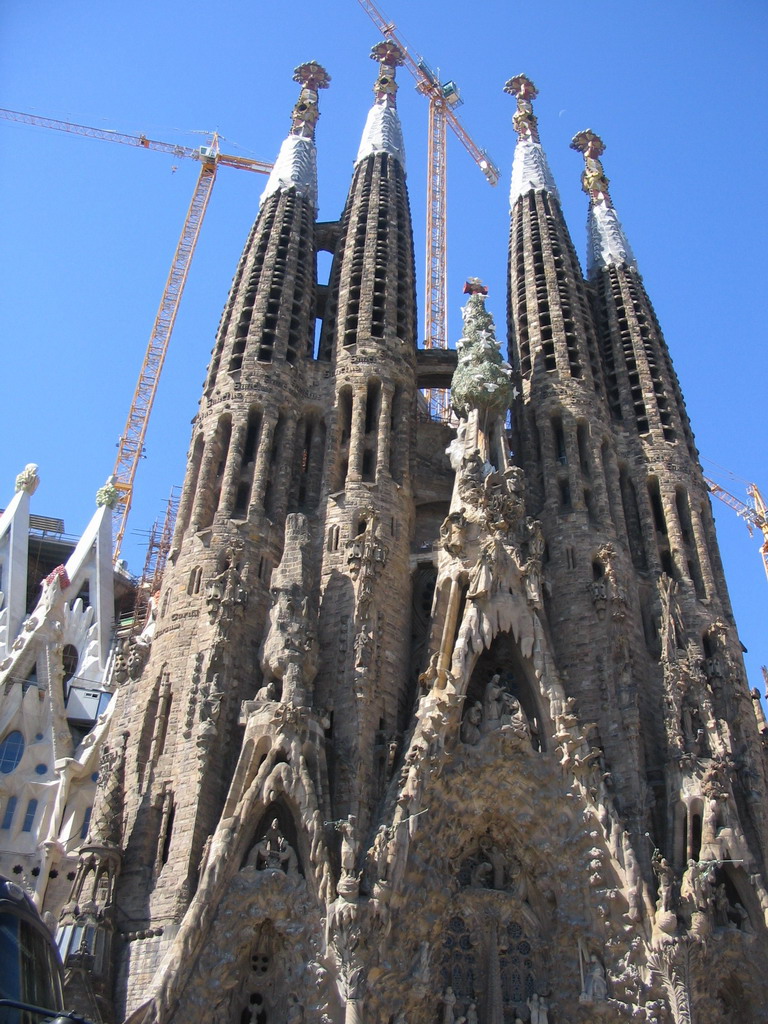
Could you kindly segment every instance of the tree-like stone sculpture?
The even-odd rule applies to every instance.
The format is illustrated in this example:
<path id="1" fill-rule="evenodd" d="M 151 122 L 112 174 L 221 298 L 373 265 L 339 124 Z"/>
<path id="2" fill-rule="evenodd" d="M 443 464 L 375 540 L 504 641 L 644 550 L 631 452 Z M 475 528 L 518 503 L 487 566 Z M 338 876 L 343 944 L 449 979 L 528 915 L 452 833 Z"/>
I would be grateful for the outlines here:
<path id="1" fill-rule="evenodd" d="M 502 358 L 499 342 L 496 338 L 493 317 L 485 308 L 485 297 L 481 286 L 477 279 L 470 279 L 465 289 L 470 292 L 470 298 L 462 312 L 464 320 L 464 335 L 457 343 L 458 365 L 453 377 L 451 392 L 452 404 L 459 414 L 465 416 L 474 408 L 484 415 L 505 413 L 513 398 L 513 387 L 511 381 L 511 367 Z"/>

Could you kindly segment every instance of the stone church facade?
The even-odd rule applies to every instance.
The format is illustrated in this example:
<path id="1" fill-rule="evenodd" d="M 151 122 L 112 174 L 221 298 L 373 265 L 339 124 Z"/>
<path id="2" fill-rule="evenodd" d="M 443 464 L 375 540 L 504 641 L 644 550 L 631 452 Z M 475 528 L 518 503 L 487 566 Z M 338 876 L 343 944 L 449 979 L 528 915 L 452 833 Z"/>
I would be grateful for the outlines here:
<path id="1" fill-rule="evenodd" d="M 66 963 L 71 994 L 90 991 L 103 1019 L 182 1024 L 342 1024 L 559 1024 L 596 1021 L 715 1022 L 768 1020 L 765 721 L 748 688 L 716 543 L 708 495 L 671 358 L 609 194 L 599 137 L 582 131 L 572 145 L 584 155 L 583 187 L 589 198 L 589 272 L 583 276 L 538 135 L 534 85 L 523 75 L 509 80 L 517 138 L 512 177 L 506 346 L 501 342 L 481 282 L 470 280 L 457 353 L 417 350 L 413 250 L 402 137 L 396 106 L 397 48 L 384 42 L 373 49 L 380 69 L 341 221 L 317 224 L 314 128 L 327 73 L 313 62 L 297 68 L 300 95 L 225 306 L 193 431 L 177 525 L 144 664 L 120 685 L 102 762 L 97 801 L 61 927 L 83 929 Z M 451 386 L 451 424 L 430 421 L 420 388 Z M 334 254 L 329 285 L 316 285 L 317 250 Z"/>

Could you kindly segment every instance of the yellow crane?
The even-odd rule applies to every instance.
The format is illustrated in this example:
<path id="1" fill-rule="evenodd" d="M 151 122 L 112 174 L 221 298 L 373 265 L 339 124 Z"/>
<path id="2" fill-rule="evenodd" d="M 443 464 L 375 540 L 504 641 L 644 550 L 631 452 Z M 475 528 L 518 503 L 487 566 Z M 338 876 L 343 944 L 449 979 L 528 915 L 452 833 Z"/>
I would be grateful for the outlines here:
<path id="1" fill-rule="evenodd" d="M 218 167 L 222 165 L 268 175 L 273 164 L 220 152 L 218 135 L 214 133 L 207 144 L 193 148 L 150 139 L 144 135 L 137 136 L 0 108 L 0 117 L 6 120 L 69 132 L 79 135 L 165 153 L 179 159 L 190 158 L 200 162 L 200 170 L 151 333 L 124 430 L 118 441 L 118 452 L 113 473 L 114 484 L 120 496 L 117 512 L 113 550 L 115 563 L 118 560 L 131 506 L 135 476 L 142 453 L 150 415 L 190 266 L 214 184 Z"/>
<path id="2" fill-rule="evenodd" d="M 768 578 L 768 510 L 765 502 L 756 484 L 750 482 L 747 486 L 747 492 L 752 504 L 745 503 L 708 477 L 703 477 L 711 493 L 737 512 L 744 521 L 752 537 L 756 528 L 762 533 L 763 541 L 760 550 L 764 569 Z"/>
<path id="3" fill-rule="evenodd" d="M 421 56 L 411 54 L 396 32 L 396 25 L 388 19 L 372 0 L 357 0 L 384 36 L 396 44 L 403 51 L 404 63 L 416 80 L 416 89 L 429 100 L 425 298 L 425 348 L 447 348 L 447 281 L 446 277 L 447 243 L 446 189 L 447 179 L 447 127 L 451 129 L 476 163 L 490 184 L 496 186 L 500 177 L 500 172 L 487 153 L 476 144 L 457 117 L 456 108 L 462 104 L 459 89 L 454 81 L 441 81 L 438 75 Z M 447 412 L 448 397 L 445 391 L 429 391 L 428 396 L 431 413 L 441 419 Z"/>

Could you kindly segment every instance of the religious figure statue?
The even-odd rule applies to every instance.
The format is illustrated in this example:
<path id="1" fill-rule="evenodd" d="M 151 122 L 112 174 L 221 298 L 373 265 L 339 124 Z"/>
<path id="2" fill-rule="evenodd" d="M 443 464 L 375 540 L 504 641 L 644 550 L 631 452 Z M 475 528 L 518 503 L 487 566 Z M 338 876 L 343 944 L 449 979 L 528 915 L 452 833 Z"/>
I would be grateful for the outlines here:
<path id="1" fill-rule="evenodd" d="M 661 854 L 659 850 L 655 849 L 652 856 L 652 867 L 658 879 L 658 892 L 657 909 L 664 911 L 672 910 L 675 873 L 668 861 Z"/>
<path id="2" fill-rule="evenodd" d="M 483 719 L 483 708 L 480 701 L 474 701 L 467 711 L 462 723 L 460 735 L 462 742 L 468 745 L 476 745 L 479 741 L 481 737 L 481 727 Z"/>
<path id="3" fill-rule="evenodd" d="M 255 845 L 246 862 L 246 866 L 254 866 L 259 870 L 279 870 L 294 878 L 298 873 L 298 862 L 295 852 L 283 835 L 276 817 L 271 823 L 265 836 Z"/>
<path id="4" fill-rule="evenodd" d="M 487 733 L 496 729 L 500 728 L 503 703 L 503 688 L 500 681 L 500 675 L 496 672 L 485 686 L 483 701 L 483 732 Z"/>
<path id="5" fill-rule="evenodd" d="M 264 702 L 275 701 L 277 698 L 277 690 L 274 680 L 270 680 L 267 684 L 261 687 L 256 693 L 255 700 L 259 702 Z"/>
<path id="6" fill-rule="evenodd" d="M 337 830 L 341 833 L 341 862 L 342 874 L 348 876 L 354 876 L 356 872 L 357 856 L 359 848 L 359 841 L 356 834 L 356 817 L 349 814 L 347 819 L 339 821 L 336 825 Z"/>
<path id="7" fill-rule="evenodd" d="M 530 1013 L 530 1024 L 548 1024 L 548 1006 L 545 998 L 533 992 L 527 1003 Z"/>
<path id="8" fill-rule="evenodd" d="M 464 514 L 464 508 L 451 512 L 442 523 L 439 532 L 440 542 L 443 548 L 450 554 L 459 557 L 463 554 L 465 534 L 467 523 Z"/>
<path id="9" fill-rule="evenodd" d="M 454 1009 L 456 1001 L 456 997 L 451 986 L 447 986 L 442 998 L 443 1006 L 442 1024 L 454 1024 Z"/>
<path id="10" fill-rule="evenodd" d="M 502 705 L 503 709 L 501 717 L 501 726 L 509 728 L 518 735 L 527 739 L 530 741 L 531 735 L 529 724 L 526 716 L 518 699 L 512 694 L 506 691 L 502 693 Z"/>
<path id="11" fill-rule="evenodd" d="M 586 967 L 583 992 L 580 997 L 580 1002 L 591 1003 L 607 1000 L 607 986 L 605 969 L 597 957 L 593 952 Z"/>

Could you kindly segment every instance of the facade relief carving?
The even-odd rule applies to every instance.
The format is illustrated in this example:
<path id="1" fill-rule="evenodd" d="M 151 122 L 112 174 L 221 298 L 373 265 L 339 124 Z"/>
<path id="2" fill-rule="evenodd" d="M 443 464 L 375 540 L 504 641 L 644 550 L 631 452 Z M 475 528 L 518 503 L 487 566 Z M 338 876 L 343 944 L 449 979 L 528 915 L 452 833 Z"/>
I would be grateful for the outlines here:
<path id="1" fill-rule="evenodd" d="M 248 593 L 247 586 L 248 566 L 246 565 L 241 572 L 238 568 L 238 550 L 230 546 L 225 555 L 226 564 L 224 569 L 210 580 L 206 587 L 206 602 L 210 623 L 215 624 L 220 632 L 229 626 L 235 618 L 242 615 L 248 603 Z"/>

